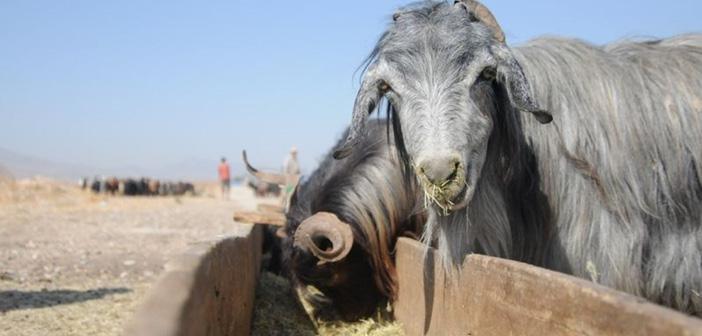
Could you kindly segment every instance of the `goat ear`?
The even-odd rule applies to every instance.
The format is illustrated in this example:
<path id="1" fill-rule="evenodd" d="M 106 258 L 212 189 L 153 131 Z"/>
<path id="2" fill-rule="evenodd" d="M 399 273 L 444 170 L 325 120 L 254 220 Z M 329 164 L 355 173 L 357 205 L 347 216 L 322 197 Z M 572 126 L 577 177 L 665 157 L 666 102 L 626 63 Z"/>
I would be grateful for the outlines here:
<path id="1" fill-rule="evenodd" d="M 368 117 L 376 107 L 381 98 L 382 94 L 377 82 L 370 69 L 363 81 L 356 98 L 353 111 L 352 122 L 345 140 L 343 144 L 333 153 L 333 157 L 338 160 L 347 157 L 365 134 L 365 129 Z"/>
<path id="2" fill-rule="evenodd" d="M 286 201 L 287 201 L 285 205 L 285 211 L 286 215 L 289 212 L 290 208 L 293 204 L 297 204 L 298 202 L 297 197 L 298 199 L 298 193 L 301 182 L 301 179 L 298 179 L 298 180 L 295 184 L 293 189 L 289 197 Z"/>
<path id="3" fill-rule="evenodd" d="M 552 115 L 538 106 L 531 94 L 529 84 L 521 66 L 506 46 L 501 45 L 492 48 L 492 52 L 497 61 L 497 78 L 505 87 L 508 93 L 512 106 L 521 111 L 531 113 L 541 124 L 549 124 L 553 119 Z"/>

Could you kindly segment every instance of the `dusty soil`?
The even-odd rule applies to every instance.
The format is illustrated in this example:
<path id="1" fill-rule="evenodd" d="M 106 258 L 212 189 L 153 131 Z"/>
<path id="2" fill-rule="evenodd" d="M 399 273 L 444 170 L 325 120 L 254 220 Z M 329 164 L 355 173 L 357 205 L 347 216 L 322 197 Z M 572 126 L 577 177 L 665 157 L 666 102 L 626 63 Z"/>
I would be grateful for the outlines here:
<path id="1" fill-rule="evenodd" d="M 221 236 L 227 236 L 240 229 L 230 218 L 234 210 L 244 208 L 253 209 L 258 201 L 247 188 L 233 188 L 230 200 L 220 200 L 217 184 L 198 184 L 199 197 L 128 197 L 95 195 L 76 186 L 43 178 L 16 181 L 7 176 L 0 176 L 0 336 L 49 335 L 121 335 L 124 327 L 168 261 L 189 249 L 190 245 Z M 264 272 L 257 290 L 253 326 L 253 335 L 366 335 L 385 336 L 402 334 L 399 324 L 375 318 L 354 323 L 337 323 L 316 321 L 294 294 L 287 280 Z"/>
<path id="2" fill-rule="evenodd" d="M 237 230 L 231 219 L 232 211 L 240 207 L 251 207 L 255 201 L 251 194 L 240 188 L 233 188 L 233 199 L 227 201 L 216 198 L 216 186 L 201 186 L 202 197 L 113 197 L 93 195 L 74 186 L 45 179 L 14 181 L 7 179 L 0 180 L 0 335 L 118 335 L 149 287 L 156 279 L 166 262 L 186 250 L 194 242 L 210 239 Z"/>

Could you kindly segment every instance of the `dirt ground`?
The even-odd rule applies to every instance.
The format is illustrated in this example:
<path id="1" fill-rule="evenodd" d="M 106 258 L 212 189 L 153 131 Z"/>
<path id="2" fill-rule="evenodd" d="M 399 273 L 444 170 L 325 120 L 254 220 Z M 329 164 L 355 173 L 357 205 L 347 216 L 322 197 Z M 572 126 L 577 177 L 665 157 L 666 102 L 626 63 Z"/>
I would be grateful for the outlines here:
<path id="1" fill-rule="evenodd" d="M 141 299 L 162 270 L 166 262 L 186 250 L 193 242 L 210 239 L 236 230 L 231 219 L 232 212 L 239 207 L 251 207 L 255 201 L 252 194 L 241 188 L 233 188 L 233 200 L 218 199 L 215 185 L 199 185 L 203 195 L 196 197 L 122 197 L 96 196 L 73 185 L 40 178 L 13 182 L 6 179 L 0 181 L 0 335 L 118 335 Z"/>

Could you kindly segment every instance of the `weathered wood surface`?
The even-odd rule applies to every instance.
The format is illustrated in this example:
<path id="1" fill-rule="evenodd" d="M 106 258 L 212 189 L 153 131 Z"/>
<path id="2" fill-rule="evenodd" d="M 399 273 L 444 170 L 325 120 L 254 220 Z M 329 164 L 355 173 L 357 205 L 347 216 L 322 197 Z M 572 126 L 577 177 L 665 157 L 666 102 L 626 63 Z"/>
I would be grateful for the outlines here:
<path id="1" fill-rule="evenodd" d="M 261 227 L 247 224 L 236 224 L 245 226 L 243 233 L 224 239 L 201 243 L 195 246 L 181 257 L 167 264 L 165 272 L 152 288 L 146 299 L 125 331 L 125 335 L 142 336 L 167 336 L 186 335 L 201 336 L 249 335 L 250 331 L 256 285 L 260 268 L 262 239 Z"/>
<path id="2" fill-rule="evenodd" d="M 265 203 L 261 203 L 257 205 L 257 210 L 260 212 L 283 213 L 284 213 L 285 208 L 284 210 L 283 206 L 276 204 Z"/>
<path id="3" fill-rule="evenodd" d="M 236 211 L 233 217 L 235 221 L 243 223 L 263 224 L 267 224 L 277 226 L 284 226 L 286 222 L 286 219 L 284 214 L 280 212 L 273 212 L 251 211 Z"/>
<path id="4" fill-rule="evenodd" d="M 702 335 L 702 320 L 684 315 L 675 311 L 649 303 L 642 299 L 574 277 L 513 261 L 477 255 L 468 256 L 462 266 L 461 276 L 454 280 L 447 280 L 437 258 L 432 251 L 425 253 L 423 244 L 402 237 L 397 245 L 396 259 L 399 285 L 399 296 L 394 308 L 397 319 L 402 323 L 407 335 L 481 335 L 638 335 Z"/>

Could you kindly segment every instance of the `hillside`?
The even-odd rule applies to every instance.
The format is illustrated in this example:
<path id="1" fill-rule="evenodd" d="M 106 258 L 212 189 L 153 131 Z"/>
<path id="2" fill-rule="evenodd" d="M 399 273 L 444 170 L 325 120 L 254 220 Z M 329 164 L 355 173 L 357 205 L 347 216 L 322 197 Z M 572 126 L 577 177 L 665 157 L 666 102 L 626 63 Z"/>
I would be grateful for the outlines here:
<path id="1" fill-rule="evenodd" d="M 0 176 L 11 176 L 17 179 L 28 178 L 36 176 L 47 176 L 57 179 L 74 181 L 82 177 L 104 176 L 135 177 L 147 176 L 161 179 L 198 181 L 213 180 L 217 179 L 216 170 L 218 159 L 209 160 L 198 158 L 193 158 L 176 162 L 161 162 L 156 159 L 152 162 L 128 162 L 124 164 L 111 167 L 98 167 L 75 162 L 59 162 L 22 154 L 0 147 Z M 243 174 L 243 169 L 238 162 L 232 162 L 232 175 L 239 175 Z"/>
<path id="2" fill-rule="evenodd" d="M 0 147 L 0 175 L 3 169 L 17 179 L 30 177 L 39 175 L 48 176 L 64 180 L 74 180 L 86 175 L 93 174 L 96 170 L 95 168 L 76 163 L 71 163 L 55 162 L 18 153 Z"/>

